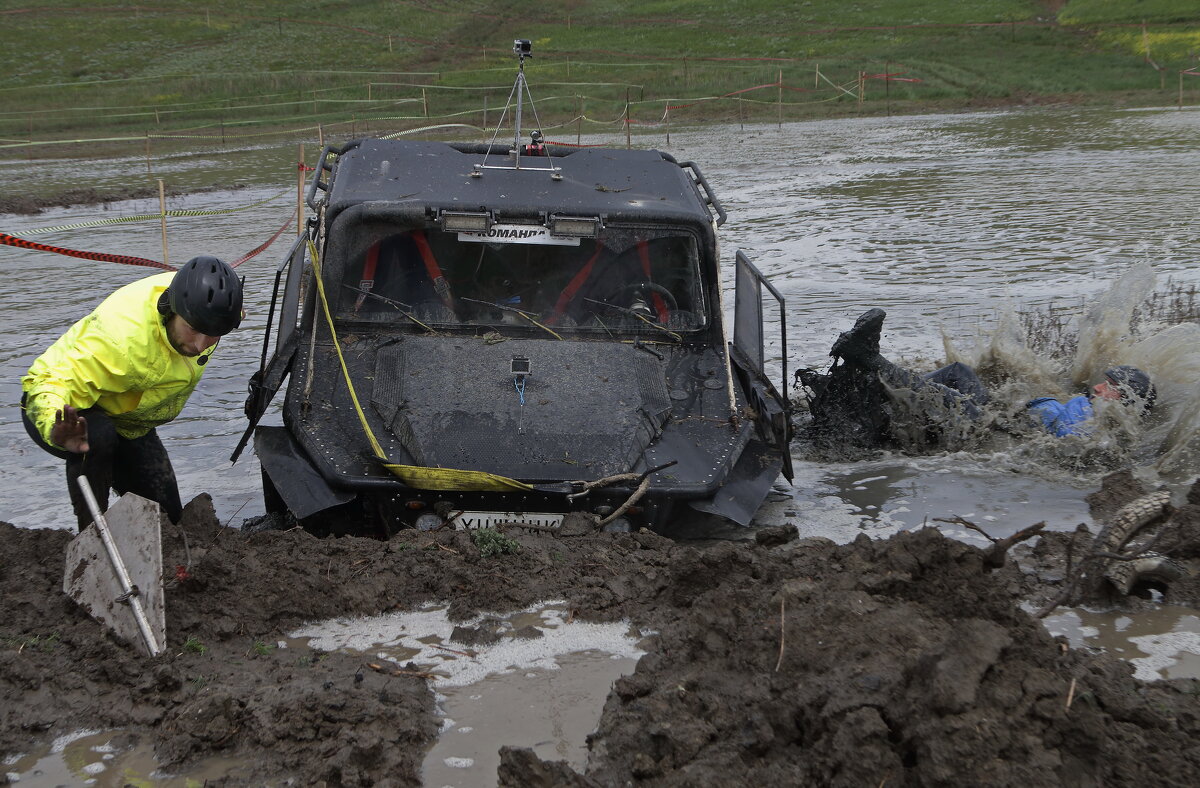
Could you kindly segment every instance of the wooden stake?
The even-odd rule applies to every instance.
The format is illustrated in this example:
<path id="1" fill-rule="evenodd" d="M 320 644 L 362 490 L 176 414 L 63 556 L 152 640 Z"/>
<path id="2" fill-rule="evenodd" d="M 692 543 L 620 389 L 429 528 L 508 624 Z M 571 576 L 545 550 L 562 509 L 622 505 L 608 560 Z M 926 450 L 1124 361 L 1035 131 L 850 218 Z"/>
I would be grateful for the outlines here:
<path id="1" fill-rule="evenodd" d="M 885 104 L 887 117 L 890 117 L 890 80 L 889 75 L 890 62 L 885 62 L 885 67 L 883 76 L 885 87 Z"/>
<path id="2" fill-rule="evenodd" d="M 422 88 L 422 99 L 423 105 L 424 117 L 429 118 L 429 109 L 427 97 L 427 93 L 426 89 Z"/>
<path id="3" fill-rule="evenodd" d="M 1184 75 L 1182 71 L 1179 71 L 1178 108 L 1178 109 L 1182 110 L 1183 102 L 1183 93 Z"/>
<path id="4" fill-rule="evenodd" d="M 323 135 L 323 126 L 320 124 L 318 124 L 318 136 L 319 146 L 323 151 L 325 146 Z"/>
<path id="5" fill-rule="evenodd" d="M 165 190 L 163 179 L 158 179 L 160 206 L 161 234 L 163 253 L 163 263 L 169 265 L 168 245 L 166 219 Z"/>
<path id="6" fill-rule="evenodd" d="M 583 115 L 582 110 L 581 98 L 577 93 L 576 98 L 576 115 L 577 137 L 577 145 L 581 145 L 581 128 Z"/>
<path id="7" fill-rule="evenodd" d="M 150 137 L 149 133 L 147 131 L 145 141 L 145 154 L 147 170 L 147 174 L 151 173 L 151 160 Z"/>
<path id="8" fill-rule="evenodd" d="M 1077 682 L 1076 678 L 1072 678 L 1067 698 L 1065 704 L 1065 710 L 1069 710 L 1073 702 Z"/>
<path id="9" fill-rule="evenodd" d="M 627 87 L 626 92 L 625 115 L 625 124 L 627 149 L 631 148 L 630 110 L 629 95 L 629 88 Z"/>
<path id="10" fill-rule="evenodd" d="M 393 53 L 393 36 L 389 33 L 388 39 L 388 43 L 389 53 Z"/>
<path id="11" fill-rule="evenodd" d="M 819 67 L 819 63 L 815 64 L 814 77 L 814 89 L 819 87 L 820 74 Z"/>
<path id="12" fill-rule="evenodd" d="M 782 80 L 782 70 L 778 69 L 778 117 L 777 128 L 781 130 L 782 124 L 783 107 L 782 96 L 782 89 L 783 85 Z"/>
<path id="13" fill-rule="evenodd" d="M 670 126 L 669 115 L 670 109 L 669 104 L 665 106 L 664 116 L 666 128 L 666 145 L 669 146 L 670 144 Z"/>
<path id="14" fill-rule="evenodd" d="M 482 129 L 484 130 L 485 136 L 488 128 L 488 97 L 485 92 L 483 99 L 483 108 Z"/>

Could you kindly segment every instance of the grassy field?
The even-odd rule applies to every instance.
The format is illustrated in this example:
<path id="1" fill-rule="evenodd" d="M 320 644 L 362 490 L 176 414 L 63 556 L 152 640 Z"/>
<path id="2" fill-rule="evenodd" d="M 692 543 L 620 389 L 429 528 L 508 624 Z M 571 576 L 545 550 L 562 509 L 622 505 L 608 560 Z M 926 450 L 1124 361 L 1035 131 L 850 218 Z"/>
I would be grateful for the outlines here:
<path id="1" fill-rule="evenodd" d="M 1028 102 L 1085 102 L 1120 105 L 1200 104 L 1200 77 L 1180 73 L 1200 69 L 1200 9 L 1195 0 L 1048 0 L 890 0 L 771 2 L 764 0 L 618 0 L 537 5 L 506 0 L 242 0 L 164 0 L 139 7 L 105 0 L 31 0 L 28 6 L 0 10 L 6 35 L 0 58 L 5 80 L 0 121 L 0 156 L 54 155 L 79 149 L 76 140 L 113 150 L 219 140 L 228 145 L 265 139 L 309 139 L 419 130 L 461 124 L 474 136 L 498 119 L 516 75 L 512 39 L 531 38 L 535 55 L 526 65 L 538 119 L 550 139 L 629 127 L 714 120 L 776 121 L 849 114 L 907 113 Z"/>

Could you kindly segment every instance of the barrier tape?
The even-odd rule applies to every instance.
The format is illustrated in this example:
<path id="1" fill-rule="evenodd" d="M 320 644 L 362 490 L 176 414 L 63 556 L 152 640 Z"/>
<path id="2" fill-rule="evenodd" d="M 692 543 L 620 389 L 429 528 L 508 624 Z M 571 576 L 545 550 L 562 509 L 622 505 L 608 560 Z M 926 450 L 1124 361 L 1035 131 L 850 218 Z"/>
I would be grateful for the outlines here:
<path id="1" fill-rule="evenodd" d="M 296 212 L 294 211 L 279 229 L 264 243 L 242 256 L 231 264 L 231 268 L 236 268 L 248 260 L 256 256 L 269 247 L 290 225 L 296 216 Z"/>
<path id="2" fill-rule="evenodd" d="M 30 241 L 0 232 L 0 244 L 33 250 L 44 251 L 84 259 L 111 262 L 130 265 L 159 268 L 170 271 L 176 271 L 176 267 L 157 261 L 139 257 L 90 252 L 52 246 Z"/>
<path id="3" fill-rule="evenodd" d="M 164 214 L 160 213 L 109 218 L 78 223 L 18 231 L 21 236 L 99 227 L 116 224 L 161 219 Z M 290 189 L 260 201 L 243 206 L 225 209 L 170 210 L 165 212 L 166 217 L 190 217 L 220 215 L 245 210 L 263 205 L 277 199 L 289 193 Z"/>
<path id="4" fill-rule="evenodd" d="M 901 77 L 897 75 L 907 72 L 897 72 L 893 74 L 884 73 L 876 74 L 864 74 L 864 79 L 876 79 L 886 81 L 891 81 L 917 83 L 922 82 L 922 79 Z"/>
<path id="5" fill-rule="evenodd" d="M 84 251 L 44 244 L 17 237 L 0 231 L 0 244 L 14 247 L 47 252 L 84 259 L 145 267 L 152 267 L 176 272 L 177 267 L 159 261 L 133 256 Z M 266 250 L 291 224 L 297 213 L 293 212 L 279 229 L 265 242 L 236 260 L 230 266 L 235 268 Z"/>

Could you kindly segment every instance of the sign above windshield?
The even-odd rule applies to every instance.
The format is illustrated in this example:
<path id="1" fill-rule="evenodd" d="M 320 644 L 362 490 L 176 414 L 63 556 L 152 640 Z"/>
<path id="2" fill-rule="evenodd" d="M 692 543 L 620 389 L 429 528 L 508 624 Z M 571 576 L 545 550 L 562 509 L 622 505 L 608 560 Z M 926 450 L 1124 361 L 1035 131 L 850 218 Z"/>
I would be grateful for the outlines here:
<path id="1" fill-rule="evenodd" d="M 580 237 L 553 236 L 547 227 L 536 225 L 495 224 L 485 232 L 458 232 L 459 242 L 498 243 L 545 245 L 580 246 Z"/>

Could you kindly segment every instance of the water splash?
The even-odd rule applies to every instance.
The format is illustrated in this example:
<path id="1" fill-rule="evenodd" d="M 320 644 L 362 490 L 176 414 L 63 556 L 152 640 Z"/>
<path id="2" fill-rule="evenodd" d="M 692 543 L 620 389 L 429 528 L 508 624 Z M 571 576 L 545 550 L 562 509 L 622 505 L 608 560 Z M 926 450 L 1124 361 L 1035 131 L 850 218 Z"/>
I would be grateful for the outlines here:
<path id="1" fill-rule="evenodd" d="M 1157 280 L 1150 262 L 1137 262 L 1074 317 L 1074 330 L 1063 332 L 1059 346 L 1041 346 L 1013 304 L 1004 307 L 994 330 L 977 338 L 974 347 L 959 349 L 943 329 L 943 342 L 948 360 L 965 362 L 977 369 L 994 397 L 981 424 L 991 429 L 973 431 L 965 445 L 976 451 L 1003 451 L 1013 463 L 1054 474 L 1066 473 L 1077 478 L 1091 478 L 1118 468 L 1133 466 L 1146 481 L 1184 482 L 1200 472 L 1200 360 L 1200 325 L 1142 318 L 1145 304 L 1155 292 Z M 1032 397 L 1051 396 L 1061 399 L 1077 395 L 1103 379 L 1104 370 L 1123 364 L 1139 367 L 1151 377 L 1158 391 L 1155 405 L 1148 417 L 1139 417 L 1137 408 L 1101 401 L 1092 401 L 1096 413 L 1088 435 L 1059 438 L 1043 434 L 1025 412 L 1025 405 Z"/>

